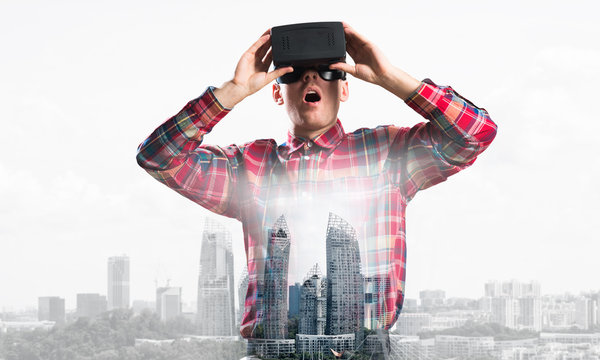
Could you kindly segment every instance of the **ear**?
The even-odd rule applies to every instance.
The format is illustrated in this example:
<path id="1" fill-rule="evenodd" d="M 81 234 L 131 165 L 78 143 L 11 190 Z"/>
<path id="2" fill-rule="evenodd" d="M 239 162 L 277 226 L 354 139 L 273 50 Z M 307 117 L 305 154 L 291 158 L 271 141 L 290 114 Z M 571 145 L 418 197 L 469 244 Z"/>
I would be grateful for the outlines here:
<path id="1" fill-rule="evenodd" d="M 340 96 L 340 100 L 341 102 L 345 102 L 348 98 L 349 96 L 349 92 L 348 81 L 341 81 L 340 88 L 341 86 Z"/>
<path id="2" fill-rule="evenodd" d="M 283 105 L 284 103 L 282 94 L 282 90 L 280 84 L 274 83 L 273 85 L 272 92 L 273 98 L 276 104 L 279 105 Z"/>

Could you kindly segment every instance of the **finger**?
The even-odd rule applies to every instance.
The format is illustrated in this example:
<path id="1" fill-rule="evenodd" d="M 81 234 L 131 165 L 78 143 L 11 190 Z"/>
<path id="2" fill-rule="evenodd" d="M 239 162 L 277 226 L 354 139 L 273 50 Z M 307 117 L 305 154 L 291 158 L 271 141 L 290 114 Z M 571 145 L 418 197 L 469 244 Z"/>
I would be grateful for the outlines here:
<path id="1" fill-rule="evenodd" d="M 347 43 L 346 45 L 349 53 L 352 52 L 356 53 L 358 50 L 369 43 L 368 39 L 357 32 L 353 28 L 346 24 L 344 28 Z"/>
<path id="2" fill-rule="evenodd" d="M 355 66 L 346 63 L 340 62 L 329 65 L 329 68 L 335 70 L 339 70 L 344 71 L 354 76 L 355 76 L 356 72 Z"/>
<path id="3" fill-rule="evenodd" d="M 269 48 L 266 54 L 262 60 L 262 64 L 268 67 L 269 67 L 272 61 L 273 54 L 272 53 L 272 48 Z"/>
<path id="4" fill-rule="evenodd" d="M 270 72 L 266 75 L 267 82 L 271 82 L 278 78 L 279 77 L 291 72 L 293 72 L 293 67 L 289 66 L 287 67 L 279 68 L 274 70 Z"/>
<path id="5" fill-rule="evenodd" d="M 246 52 L 254 55 L 258 50 L 260 48 L 265 44 L 269 42 L 270 38 L 270 34 L 265 34 L 258 39 Z"/>
<path id="6" fill-rule="evenodd" d="M 262 62 L 269 50 L 270 50 L 271 46 L 270 42 L 264 42 L 261 47 L 258 48 L 255 54 L 256 62 L 258 63 L 262 63 Z"/>

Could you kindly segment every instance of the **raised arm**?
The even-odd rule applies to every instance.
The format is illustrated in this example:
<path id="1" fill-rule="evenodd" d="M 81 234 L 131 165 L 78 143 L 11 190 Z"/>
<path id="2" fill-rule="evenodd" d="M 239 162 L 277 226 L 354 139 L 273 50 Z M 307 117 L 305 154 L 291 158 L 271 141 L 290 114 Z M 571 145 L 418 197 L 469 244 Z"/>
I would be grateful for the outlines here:
<path id="1" fill-rule="evenodd" d="M 238 217 L 240 195 L 238 191 L 241 173 L 243 149 L 237 146 L 221 147 L 202 144 L 204 136 L 229 112 L 234 105 L 283 74 L 293 69 L 283 68 L 267 73 L 271 62 L 270 45 L 270 37 L 268 30 L 244 53 L 238 63 L 233 80 L 225 82 L 220 89 L 210 88 L 200 97 L 191 101 L 177 114 L 169 119 L 155 130 L 138 148 L 137 159 L 138 164 L 157 180 L 183 195 L 212 211 L 230 217 Z"/>
<path id="2" fill-rule="evenodd" d="M 497 127 L 485 109 L 479 108 L 448 86 L 439 86 L 426 78 L 417 89 L 404 101 L 430 122 L 418 124 L 409 129 L 405 128 L 399 130 L 393 144 L 404 149 L 401 153 L 404 158 L 401 162 L 402 167 L 398 171 L 404 175 L 401 180 L 408 199 L 412 198 L 418 191 L 429 187 L 445 180 L 450 176 L 469 166 L 476 160 L 477 156 L 485 150 L 496 136 Z"/>
<path id="3" fill-rule="evenodd" d="M 220 88 L 215 90 L 215 94 L 224 106 L 231 108 L 248 96 L 254 93 L 284 74 L 293 71 L 293 67 L 284 67 L 268 72 L 272 59 L 270 36 L 270 28 L 243 54 L 237 65 L 233 79 L 223 84 Z"/>
<path id="4" fill-rule="evenodd" d="M 428 79 L 421 82 L 391 64 L 379 49 L 371 42 L 344 22 L 348 53 L 354 61 L 354 65 L 343 63 L 332 64 L 331 68 L 343 70 L 360 79 L 380 86 L 396 95 L 429 121 L 410 128 L 402 128 L 390 127 L 388 136 L 391 144 L 389 158 L 394 163 L 398 176 L 397 180 L 404 187 L 407 199 L 411 199 L 417 191 L 427 188 L 444 180 L 449 176 L 472 164 L 476 157 L 487 148 L 496 135 L 497 127 L 485 109 L 476 107 L 473 103 L 462 97 L 450 87 L 438 86 Z"/>

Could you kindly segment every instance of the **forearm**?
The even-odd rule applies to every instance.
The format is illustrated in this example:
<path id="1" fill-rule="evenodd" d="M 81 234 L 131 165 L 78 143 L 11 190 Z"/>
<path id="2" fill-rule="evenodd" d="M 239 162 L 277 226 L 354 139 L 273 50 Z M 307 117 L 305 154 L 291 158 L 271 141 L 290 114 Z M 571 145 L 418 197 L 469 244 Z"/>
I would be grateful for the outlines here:
<path id="1" fill-rule="evenodd" d="M 166 170 L 180 164 L 186 153 L 191 151 L 200 145 L 205 134 L 229 112 L 214 96 L 209 88 L 202 96 L 187 103 L 185 107 L 177 114 L 166 121 L 155 130 L 138 148 L 137 161 L 140 166 L 147 170 Z"/>
<path id="2" fill-rule="evenodd" d="M 227 109 L 231 109 L 245 98 L 247 93 L 232 81 L 227 81 L 220 87 L 213 90 L 214 95 L 223 106 Z"/>
<path id="3" fill-rule="evenodd" d="M 461 96 L 450 87 L 437 86 L 430 79 L 425 79 L 415 92 L 406 99 L 406 103 L 417 112 L 430 121 L 432 126 L 431 137 L 432 144 L 437 152 L 443 155 L 445 159 L 456 164 L 464 164 L 472 162 L 476 156 L 487 148 L 494 138 L 496 134 L 497 127 L 485 109 L 477 107 L 465 98 Z"/>
<path id="4" fill-rule="evenodd" d="M 421 83 L 421 82 L 397 67 L 391 66 L 389 70 L 385 73 L 381 75 L 381 81 L 379 85 L 397 96 L 403 100 L 406 101 L 408 97 L 418 89 Z"/>

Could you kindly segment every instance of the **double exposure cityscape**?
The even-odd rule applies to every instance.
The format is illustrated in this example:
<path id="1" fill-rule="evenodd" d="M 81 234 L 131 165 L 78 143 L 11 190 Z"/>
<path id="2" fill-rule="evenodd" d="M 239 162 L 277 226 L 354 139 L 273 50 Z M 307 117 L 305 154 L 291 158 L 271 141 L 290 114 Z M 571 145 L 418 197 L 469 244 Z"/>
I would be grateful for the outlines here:
<path id="1" fill-rule="evenodd" d="M 255 282 L 259 290 L 257 325 L 250 340 L 238 336 L 243 322 L 250 276 L 246 270 L 235 276 L 231 233 L 216 220 L 206 219 L 202 236 L 197 290 L 197 302 L 193 305 L 182 303 L 182 287 L 157 286 L 154 301 L 130 300 L 129 256 L 124 255 L 107 258 L 107 294 L 76 293 L 76 306 L 67 307 L 63 296 L 39 296 L 37 309 L 0 313 L 0 359 L 40 358 L 107 359 L 152 358 L 239 359 L 249 354 L 264 359 L 323 359 L 332 358 L 376 359 L 462 359 L 543 360 L 600 359 L 600 292 L 552 295 L 544 294 L 537 281 L 493 280 L 481 285 L 481 298 L 447 298 L 443 289 L 421 290 L 418 299 L 407 298 L 395 326 L 387 332 L 377 331 L 375 321 L 381 309 L 382 299 L 390 285 L 384 276 L 364 276 L 356 230 L 340 216 L 330 212 L 325 237 L 326 261 L 306 269 L 301 281 L 293 282 L 288 277 L 291 244 L 294 240 L 284 214 L 268 229 L 268 244 L 263 277 Z M 95 328 L 92 340 L 81 340 L 76 351 L 71 344 L 60 344 L 69 333 L 72 339 Z M 122 341 L 110 343 L 107 336 L 123 336 Z M 89 341 L 97 344 L 104 342 L 100 349 L 93 348 Z M 88 356 L 82 355 L 87 345 Z"/>

